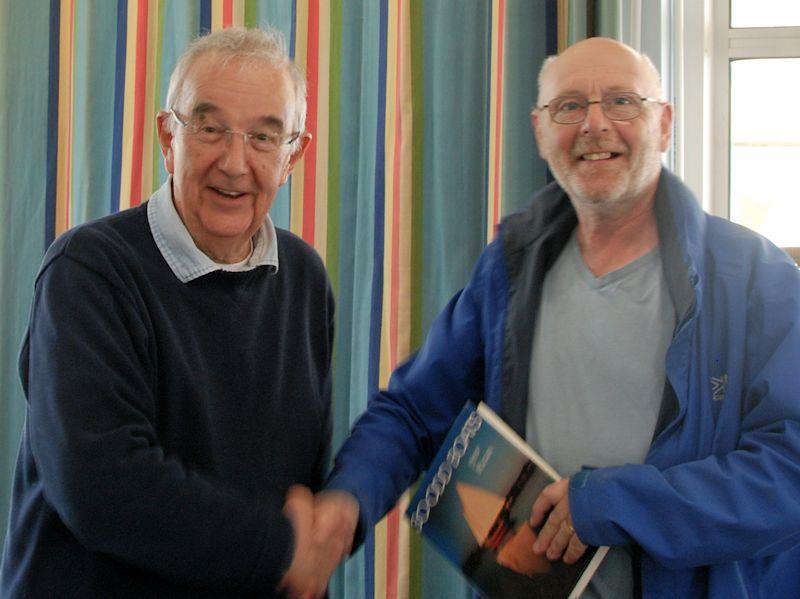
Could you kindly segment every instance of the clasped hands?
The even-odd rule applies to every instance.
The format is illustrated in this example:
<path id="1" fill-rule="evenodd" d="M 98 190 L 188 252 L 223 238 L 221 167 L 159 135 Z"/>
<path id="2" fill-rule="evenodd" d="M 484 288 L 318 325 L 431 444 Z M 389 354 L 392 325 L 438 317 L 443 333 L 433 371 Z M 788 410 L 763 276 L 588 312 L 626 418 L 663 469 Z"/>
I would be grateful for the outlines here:
<path id="1" fill-rule="evenodd" d="M 534 529 L 544 521 L 532 550 L 538 555 L 545 555 L 551 561 L 558 559 L 563 555 L 563 561 L 568 564 L 575 563 L 586 551 L 587 547 L 579 538 L 572 524 L 568 495 L 569 485 L 569 479 L 562 479 L 545 487 L 534 502 L 531 512 L 530 525 Z"/>
<path id="2" fill-rule="evenodd" d="M 351 552 L 354 534 L 358 523 L 359 507 L 357 500 L 349 493 L 341 491 L 323 491 L 315 496 L 307 487 L 296 485 L 289 489 L 283 511 L 292 524 L 295 538 L 295 549 L 292 561 L 278 588 L 294 599 L 317 599 L 324 596 L 330 577 L 336 568 Z"/>

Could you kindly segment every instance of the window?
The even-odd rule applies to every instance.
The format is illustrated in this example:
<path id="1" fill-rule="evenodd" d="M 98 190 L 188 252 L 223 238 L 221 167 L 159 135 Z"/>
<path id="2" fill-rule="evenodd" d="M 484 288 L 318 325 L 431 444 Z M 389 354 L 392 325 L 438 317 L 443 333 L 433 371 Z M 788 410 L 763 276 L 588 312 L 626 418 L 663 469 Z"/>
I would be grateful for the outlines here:
<path id="1" fill-rule="evenodd" d="M 794 114 L 800 95 L 800 2 L 796 0 L 720 0 L 701 2 L 694 0 L 671 0 L 665 19 L 669 35 L 661 37 L 670 50 L 670 65 L 675 81 L 672 92 L 677 116 L 675 133 L 676 151 L 673 166 L 701 199 L 706 210 L 752 228 L 782 247 L 800 247 L 800 190 L 795 175 L 800 169 L 800 114 Z"/>
<path id="2" fill-rule="evenodd" d="M 796 114 L 800 92 L 800 58 L 753 58 L 731 61 L 730 68 L 730 159 L 729 193 L 730 219 L 757 231 L 781 247 L 800 246 L 800 187 L 797 183 L 797 173 L 800 168 L 800 115 Z"/>

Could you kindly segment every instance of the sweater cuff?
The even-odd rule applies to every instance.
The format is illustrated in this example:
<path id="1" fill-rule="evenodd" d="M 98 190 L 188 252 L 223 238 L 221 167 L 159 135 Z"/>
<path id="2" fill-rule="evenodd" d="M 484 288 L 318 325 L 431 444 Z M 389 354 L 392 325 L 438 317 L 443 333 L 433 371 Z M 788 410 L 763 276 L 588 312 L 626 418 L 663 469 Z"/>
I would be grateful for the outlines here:
<path id="1" fill-rule="evenodd" d="M 250 579 L 250 587 L 260 589 L 276 589 L 290 565 L 294 554 L 295 543 L 294 532 L 291 522 L 279 511 L 276 516 L 266 513 L 265 517 L 270 523 L 263 534 L 262 549 L 253 569 Z"/>

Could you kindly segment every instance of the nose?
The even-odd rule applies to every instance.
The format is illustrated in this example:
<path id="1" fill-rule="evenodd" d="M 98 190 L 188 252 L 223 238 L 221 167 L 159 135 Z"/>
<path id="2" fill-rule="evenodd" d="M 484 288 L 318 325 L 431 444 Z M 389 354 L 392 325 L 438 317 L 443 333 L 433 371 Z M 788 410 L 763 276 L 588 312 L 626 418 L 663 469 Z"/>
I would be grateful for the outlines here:
<path id="1" fill-rule="evenodd" d="M 228 177 L 236 177 L 245 174 L 248 168 L 247 157 L 247 138 L 245 133 L 234 132 L 228 131 L 221 149 L 221 154 L 218 162 L 218 166 Z"/>
<path id="2" fill-rule="evenodd" d="M 603 111 L 600 102 L 591 102 L 587 107 L 587 113 L 585 118 L 581 125 L 581 133 L 584 135 L 594 135 L 608 131 L 611 125 L 610 121 Z"/>

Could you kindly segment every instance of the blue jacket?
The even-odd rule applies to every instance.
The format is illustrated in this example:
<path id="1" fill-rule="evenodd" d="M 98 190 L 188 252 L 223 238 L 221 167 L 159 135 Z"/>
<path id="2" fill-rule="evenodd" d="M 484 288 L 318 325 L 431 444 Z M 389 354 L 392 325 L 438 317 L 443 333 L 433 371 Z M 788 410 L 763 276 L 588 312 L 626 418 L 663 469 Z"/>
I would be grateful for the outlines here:
<path id="1" fill-rule="evenodd" d="M 641 551 L 641 586 L 644 597 L 800 597 L 800 271 L 786 255 L 763 238 L 728 221 L 704 214 L 688 189 L 665 169 L 659 180 L 655 204 L 665 274 L 679 320 L 666 359 L 667 380 L 659 420 L 645 464 L 586 470 L 572 477 L 569 494 L 574 524 L 582 540 L 593 545 L 633 545 Z M 533 330 L 544 277 L 578 221 L 565 193 L 553 183 L 537 194 L 528 210 L 505 219 L 494 242 L 484 250 L 466 287 L 453 298 L 434 322 L 421 350 L 395 371 L 387 390 L 376 394 L 338 455 L 328 486 L 351 491 L 361 502 L 363 527 L 373 525 L 427 466 L 466 399 L 482 399 L 497 410 L 523 437 L 528 407 L 528 374 Z"/>

